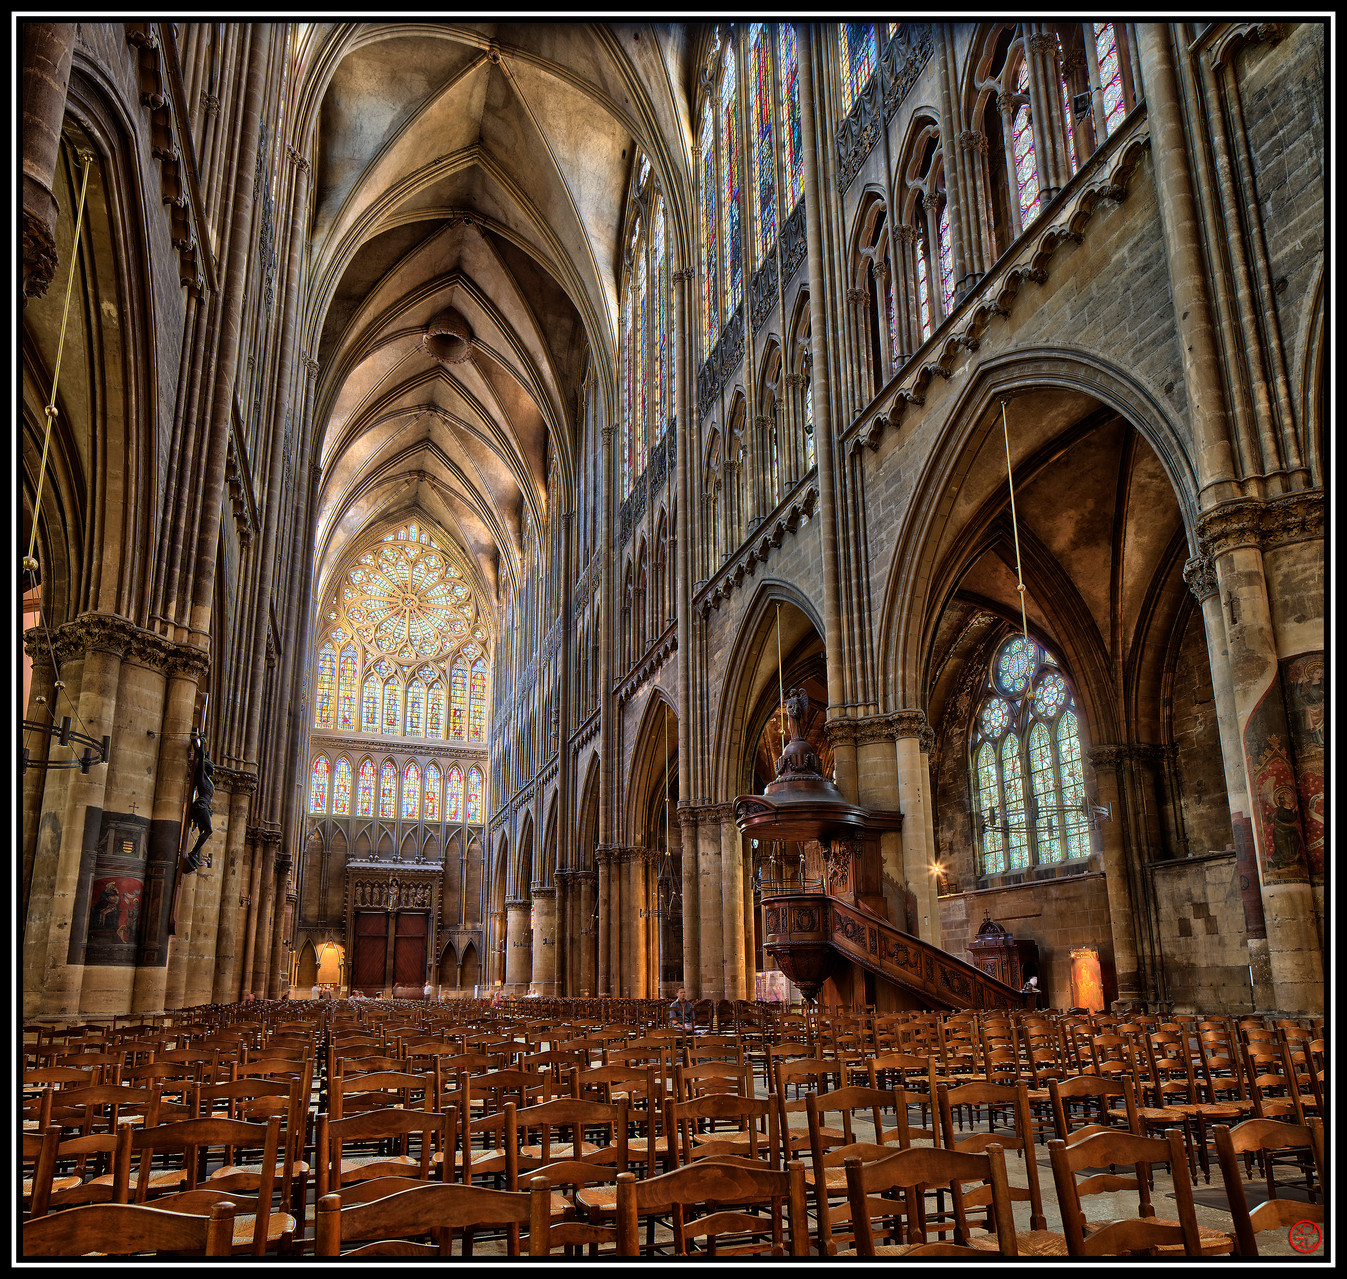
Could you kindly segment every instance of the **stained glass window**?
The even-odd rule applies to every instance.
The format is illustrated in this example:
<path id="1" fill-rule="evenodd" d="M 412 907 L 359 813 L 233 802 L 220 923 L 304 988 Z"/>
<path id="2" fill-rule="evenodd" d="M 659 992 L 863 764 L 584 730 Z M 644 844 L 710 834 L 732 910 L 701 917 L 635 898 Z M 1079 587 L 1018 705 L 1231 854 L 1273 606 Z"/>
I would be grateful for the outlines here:
<path id="1" fill-rule="evenodd" d="M 983 701 L 977 711 L 970 746 L 970 766 L 982 874 L 989 875 L 1089 856 L 1089 824 L 1081 765 L 1078 716 L 1070 687 L 1054 658 L 1033 640 L 1020 635 L 1007 640 L 996 652 Z"/>
<path id="2" fill-rule="evenodd" d="M 942 206 L 938 227 L 938 237 L 941 272 L 942 295 L 945 313 L 949 314 L 953 307 L 954 289 L 954 275 L 951 240 L 949 207 L 947 199 Z"/>
<path id="3" fill-rule="evenodd" d="M 372 817 L 374 808 L 374 788 L 375 770 L 372 761 L 367 759 L 361 763 L 358 776 L 357 807 L 357 817 Z"/>
<path id="4" fill-rule="evenodd" d="M 423 718 L 425 694 L 425 687 L 419 678 L 412 681 L 408 688 L 406 709 L 405 736 L 423 736 Z"/>
<path id="5" fill-rule="evenodd" d="M 812 468 L 815 464 L 815 444 L 813 426 L 812 397 L 812 380 L 807 380 L 803 388 L 803 392 L 805 407 L 805 437 L 806 469 Z"/>
<path id="6" fill-rule="evenodd" d="M 876 38 L 874 25 L 866 23 L 848 23 L 840 25 L 842 64 L 843 112 L 850 112 L 853 103 L 867 84 L 874 71 L 877 60 Z"/>
<path id="7" fill-rule="evenodd" d="M 932 331 L 931 316 L 930 295 L 926 264 L 925 244 L 919 240 L 916 244 L 916 253 L 917 287 L 922 339 L 928 339 Z"/>
<path id="8" fill-rule="evenodd" d="M 633 437 L 633 479 L 645 469 L 647 441 L 646 417 L 647 409 L 647 388 L 650 372 L 648 337 L 647 290 L 647 259 L 643 250 L 639 261 L 636 324 L 636 398 Z"/>
<path id="9" fill-rule="evenodd" d="M 400 728 L 400 714 L 401 696 L 397 681 L 390 679 L 386 684 L 384 690 L 384 706 L 383 733 L 397 735 Z"/>
<path id="10" fill-rule="evenodd" d="M 753 91 L 753 160 L 756 209 L 754 244 L 754 267 L 760 265 L 776 238 L 775 149 L 773 143 L 774 108 L 769 40 L 764 24 L 756 23 L 750 26 Z"/>
<path id="11" fill-rule="evenodd" d="M 738 114 L 737 73 L 733 47 L 727 50 L 721 89 L 722 121 L 722 199 L 726 221 L 725 238 L 727 293 L 725 320 L 729 320 L 742 297 L 742 237 L 741 220 L 740 131 Z"/>
<path id="12" fill-rule="evenodd" d="M 1095 23 L 1094 27 L 1095 47 L 1103 98 L 1105 137 L 1110 136 L 1125 115 L 1125 104 L 1116 38 L 1112 23 Z"/>
<path id="13" fill-rule="evenodd" d="M 476 824 L 482 822 L 482 806 L 483 780 L 481 772 L 475 767 L 470 769 L 467 775 L 466 798 L 467 822 Z"/>
<path id="14" fill-rule="evenodd" d="M 464 780 L 462 768 L 454 764 L 449 770 L 447 776 L 446 807 L 446 817 L 449 822 L 461 822 L 463 818 Z"/>
<path id="15" fill-rule="evenodd" d="M 466 736 L 468 691 L 468 672 L 466 664 L 460 661 L 453 666 L 451 675 L 450 714 L 450 737 L 461 739 Z"/>
<path id="16" fill-rule="evenodd" d="M 348 644 L 342 651 L 339 670 L 337 707 L 337 728 L 349 731 L 354 730 L 355 698 L 355 690 L 358 656 L 354 646 Z"/>
<path id="17" fill-rule="evenodd" d="M 975 770 L 975 783 L 977 823 L 983 832 L 983 874 L 1004 873 L 1004 841 L 1000 822 L 999 793 L 994 745 L 989 741 L 983 743 L 977 754 Z"/>
<path id="18" fill-rule="evenodd" d="M 426 735 L 431 738 L 438 739 L 443 737 L 444 719 L 444 697 L 443 684 L 437 680 L 430 684 L 427 700 L 427 714 Z"/>
<path id="19" fill-rule="evenodd" d="M 424 817 L 427 822 L 437 822 L 440 818 L 440 788 L 441 778 L 439 768 L 433 763 L 429 763 L 426 768 L 424 776 Z"/>
<path id="20" fill-rule="evenodd" d="M 664 206 L 661 196 L 656 203 L 654 218 L 655 287 L 656 291 L 654 326 L 656 370 L 654 381 L 654 408 L 652 422 L 652 436 L 657 441 L 662 440 L 667 424 L 667 333 L 668 329 L 667 294 L 667 262 L 665 250 Z"/>
<path id="21" fill-rule="evenodd" d="M 1012 151 L 1015 167 L 1022 227 L 1027 227 L 1039 212 L 1039 194 L 1029 106 L 1026 102 L 1017 109 L 1012 124 Z M 1027 63 L 1022 62 L 1016 91 L 1023 96 L 1028 94 L 1028 78 Z"/>
<path id="22" fill-rule="evenodd" d="M 351 795 L 351 767 L 348 759 L 342 758 L 337 761 L 334 778 L 332 811 L 334 816 L 349 816 Z"/>
<path id="23" fill-rule="evenodd" d="M 466 636 L 468 626 L 458 610 L 453 608 L 452 582 L 460 576 L 423 531 L 402 530 L 359 558 L 339 590 L 339 602 L 356 636 L 373 653 L 406 663 L 438 657 Z"/>
<path id="24" fill-rule="evenodd" d="M 381 697 L 381 683 L 376 674 L 371 673 L 364 682 L 362 696 L 361 731 L 369 733 L 377 732 L 379 727 L 379 712 Z"/>
<path id="25" fill-rule="evenodd" d="M 379 817 L 391 820 L 396 816 L 396 782 L 397 778 L 396 769 L 392 761 L 388 760 L 383 764 L 380 775 L 379 794 Z"/>
<path id="26" fill-rule="evenodd" d="M 719 332 L 719 287 L 717 230 L 718 216 L 716 186 L 713 114 L 708 106 L 704 115 L 701 137 L 701 162 L 703 261 L 704 355 L 709 356 Z"/>
<path id="27" fill-rule="evenodd" d="M 623 416 L 621 449 L 622 467 L 622 490 L 624 497 L 630 492 L 634 479 L 634 460 L 633 451 L 635 386 L 633 322 L 633 302 L 631 292 L 627 291 L 625 311 L 624 347 L 625 353 L 625 412 Z"/>
<path id="28" fill-rule="evenodd" d="M 1067 136 L 1069 160 L 1072 175 L 1078 170 L 1078 162 L 1074 139 L 1073 115 L 1070 90 L 1067 81 L 1063 77 L 1061 84 L 1066 132 Z"/>
<path id="29" fill-rule="evenodd" d="M 791 214 L 803 193 L 803 172 L 798 61 L 798 34 L 792 23 L 782 23 L 777 26 L 778 52 L 778 64 L 781 80 L 782 129 L 785 146 L 785 196 L 782 203 L 782 218 Z"/>
<path id="30" fill-rule="evenodd" d="M 484 741 L 485 735 L 486 678 L 485 662 L 479 658 L 472 667 L 469 721 L 469 741 Z"/>
<path id="31" fill-rule="evenodd" d="M 319 756 L 314 761 L 311 772 L 310 810 L 317 813 L 327 812 L 329 777 L 329 763 L 325 756 Z"/>
<path id="32" fill-rule="evenodd" d="M 335 652 L 330 644 L 325 644 L 319 653 L 318 674 L 316 689 L 314 728 L 329 729 L 333 727 L 334 692 L 337 661 Z"/>
<path id="33" fill-rule="evenodd" d="M 405 820 L 417 820 L 420 809 L 420 771 L 415 762 L 409 762 L 405 767 L 403 774 L 402 793 L 402 815 Z"/>

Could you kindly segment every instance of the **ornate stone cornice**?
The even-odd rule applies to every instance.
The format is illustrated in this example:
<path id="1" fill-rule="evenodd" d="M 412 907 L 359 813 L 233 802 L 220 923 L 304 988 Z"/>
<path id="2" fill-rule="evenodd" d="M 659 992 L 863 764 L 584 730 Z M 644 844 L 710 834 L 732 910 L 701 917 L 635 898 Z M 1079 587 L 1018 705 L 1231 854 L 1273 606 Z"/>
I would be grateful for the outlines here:
<path id="1" fill-rule="evenodd" d="M 221 765 L 214 768 L 214 781 L 217 789 L 235 794 L 250 794 L 255 792 L 258 786 L 258 778 L 255 771 L 231 768 Z"/>
<path id="2" fill-rule="evenodd" d="M 1184 578 L 1195 598 L 1200 602 L 1210 596 L 1217 594 L 1218 588 L 1214 564 L 1210 555 L 1202 554 L 1186 561 L 1183 572 Z"/>
<path id="3" fill-rule="evenodd" d="M 1322 539 L 1324 535 L 1324 493 L 1322 488 L 1294 493 L 1264 501 L 1245 497 L 1221 504 L 1199 516 L 1197 528 L 1202 551 L 1214 559 L 1234 549 L 1248 547 L 1263 549 L 1296 542 Z"/>
<path id="4" fill-rule="evenodd" d="M 823 731 L 834 748 L 843 745 L 854 747 L 882 741 L 896 741 L 901 738 L 918 738 L 921 751 L 929 753 L 935 745 L 935 733 L 928 723 L 924 710 L 914 708 L 883 714 L 861 717 L 840 717 L 826 721 Z"/>
<path id="5" fill-rule="evenodd" d="M 170 640 L 153 632 L 141 631 L 133 638 L 126 658 L 135 663 L 161 672 L 166 669 L 175 646 Z"/>

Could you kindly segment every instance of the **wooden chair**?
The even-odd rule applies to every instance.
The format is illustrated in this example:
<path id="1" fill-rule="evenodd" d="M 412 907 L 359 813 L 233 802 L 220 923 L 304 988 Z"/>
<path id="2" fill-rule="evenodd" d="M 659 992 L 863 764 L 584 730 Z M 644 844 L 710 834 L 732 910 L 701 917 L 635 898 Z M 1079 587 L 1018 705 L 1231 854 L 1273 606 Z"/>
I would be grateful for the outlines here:
<path id="1" fill-rule="evenodd" d="M 631 1173 L 620 1175 L 617 1182 L 617 1226 L 618 1256 L 639 1257 L 639 1223 L 642 1217 L 671 1215 L 673 1255 L 719 1257 L 765 1253 L 775 1256 L 808 1256 L 809 1246 L 803 1163 L 791 1160 L 785 1171 L 747 1166 L 742 1162 L 710 1159 L 638 1181 Z M 766 1217 L 749 1209 L 767 1210 Z M 703 1205 L 708 1211 L 693 1215 Z M 786 1230 L 790 1240 L 787 1252 Z"/>
<path id="2" fill-rule="evenodd" d="M 1264 1157 L 1275 1151 L 1307 1151 L 1317 1170 L 1320 1185 L 1324 1184 L 1324 1151 L 1322 1121 L 1312 1115 L 1306 1125 L 1295 1125 L 1273 1120 L 1251 1119 L 1232 1128 L 1218 1124 L 1213 1131 L 1218 1161 L 1235 1227 L 1235 1254 L 1242 1257 L 1258 1257 L 1257 1236 L 1262 1231 L 1287 1228 L 1302 1220 L 1324 1223 L 1324 1205 L 1277 1197 L 1271 1161 L 1267 1160 L 1269 1197 L 1251 1210 L 1238 1155 L 1257 1153 Z"/>
<path id="3" fill-rule="evenodd" d="M 76 1207 L 24 1223 L 22 1230 L 22 1255 L 26 1258 L 51 1257 L 73 1258 L 91 1254 L 122 1256 L 149 1253 L 196 1257 L 228 1257 L 232 1252 L 234 1207 L 230 1202 L 213 1204 L 207 1215 L 186 1215 L 141 1205 L 109 1203 Z"/>
<path id="4" fill-rule="evenodd" d="M 892 1153 L 869 1163 L 850 1157 L 845 1165 L 856 1256 L 905 1256 L 914 1246 L 926 1244 L 926 1191 L 937 1188 L 948 1191 L 953 1206 L 952 1221 L 942 1229 L 953 1229 L 953 1244 L 967 1246 L 971 1237 L 965 1211 L 964 1182 L 985 1181 L 990 1186 L 991 1219 L 999 1252 L 1010 1257 L 1016 1255 L 1017 1240 L 1002 1148 L 994 1142 L 981 1154 L 930 1147 L 914 1147 Z M 880 1236 L 894 1239 L 893 1244 L 876 1244 L 875 1217 L 881 1218 Z"/>
<path id="5" fill-rule="evenodd" d="M 776 1112 L 770 1099 L 757 1099 L 730 1093 L 709 1093 L 680 1101 L 666 1101 L 665 1128 L 674 1161 L 678 1166 L 726 1155 L 741 1156 L 779 1169 Z"/>
<path id="6" fill-rule="evenodd" d="M 341 1189 L 347 1183 L 385 1176 L 409 1176 L 428 1181 L 435 1137 L 440 1137 L 440 1149 L 455 1150 L 457 1136 L 447 1128 L 451 1120 L 458 1121 L 457 1111 L 443 1115 L 421 1110 L 390 1109 L 367 1111 L 335 1121 L 325 1114 L 319 1114 L 315 1161 L 318 1198 Z M 410 1138 L 417 1135 L 421 1136 L 416 1156 L 410 1153 Z"/>
<path id="7" fill-rule="evenodd" d="M 900 1051 L 891 1051 L 872 1058 L 868 1063 L 869 1083 L 872 1088 L 893 1088 L 899 1090 L 907 1106 L 917 1105 L 920 1109 L 920 1127 L 908 1125 L 908 1143 L 929 1141 L 933 1145 L 938 1144 L 937 1104 L 935 1094 L 937 1071 L 932 1057 Z M 977 1078 L 965 1074 L 964 1079 Z"/>
<path id="8" fill-rule="evenodd" d="M 343 1206 L 341 1194 L 324 1194 L 317 1206 L 315 1249 L 317 1257 L 362 1257 L 383 1256 L 410 1257 L 451 1256 L 454 1235 L 500 1227 L 506 1230 L 507 1256 L 519 1256 L 520 1227 L 530 1221 L 531 1193 L 501 1190 L 444 1182 L 431 1182 L 365 1202 Z M 343 1243 L 373 1241 L 343 1252 Z M 433 1243 L 417 1242 L 428 1236 L 434 1239 Z"/>
<path id="9" fill-rule="evenodd" d="M 869 1162 L 894 1152 L 893 1138 L 899 1148 L 908 1148 L 906 1103 L 900 1091 L 848 1085 L 822 1094 L 808 1094 L 805 1099 L 810 1138 L 811 1166 L 805 1170 L 806 1190 L 814 1193 L 819 1252 L 823 1255 L 837 1255 L 838 1243 L 852 1240 L 850 1210 L 844 1163 L 849 1157 Z M 869 1109 L 877 1141 L 862 1142 L 855 1140 L 854 1112 Z M 838 1129 L 824 1124 L 822 1117 L 830 1111 L 841 1115 L 843 1139 L 840 1145 L 826 1134 Z M 885 1134 L 881 1120 L 885 1109 L 893 1109 L 897 1122 L 896 1130 Z M 841 1203 L 830 1202 L 840 1197 Z"/>
<path id="10" fill-rule="evenodd" d="M 981 1154 L 994 1143 L 1006 1150 L 1015 1150 L 1024 1164 L 1027 1186 L 1008 1186 L 1006 1193 L 1012 1201 L 1027 1201 L 1030 1205 L 1029 1230 L 1016 1232 L 1016 1254 L 1022 1256 L 1067 1256 L 1067 1243 L 1063 1233 L 1048 1230 L 1042 1199 L 1027 1089 L 1022 1084 L 1014 1088 L 976 1082 L 951 1087 L 941 1084 L 937 1092 L 944 1148 Z M 962 1106 L 988 1109 L 989 1129 L 960 1137 L 955 1134 L 954 1109 Z M 991 1206 L 991 1188 L 987 1187 L 964 1194 L 964 1212 Z M 997 1132 L 995 1113 L 1000 1107 L 1009 1112 L 1011 1119 L 1009 1132 Z M 989 1246 L 982 1238 L 974 1237 L 970 1242 L 974 1248 Z"/>
<path id="11" fill-rule="evenodd" d="M 1098 1132 L 1070 1146 L 1056 1138 L 1047 1143 L 1070 1257 L 1118 1256 L 1140 1252 L 1154 1254 L 1163 1247 L 1194 1257 L 1203 1255 L 1203 1244 L 1196 1219 L 1191 1182 L 1183 1170 L 1186 1164 L 1181 1131 L 1171 1127 L 1164 1138 L 1145 1137 L 1129 1132 Z M 1090 1224 L 1081 1207 L 1081 1195 L 1131 1190 L 1138 1194 L 1137 1216 Z M 1156 1218 L 1151 1200 L 1149 1163 L 1169 1164 L 1179 1221 Z M 1075 1175 L 1080 1170 L 1133 1164 L 1135 1173 L 1131 1178 L 1110 1172 L 1096 1173 L 1078 1182 Z"/>
<path id="12" fill-rule="evenodd" d="M 616 1225 L 604 1225 L 567 1214 L 558 1215 L 556 1208 L 558 1200 L 566 1200 L 557 1188 L 564 1185 L 577 1188 L 590 1184 L 590 1176 L 606 1177 L 607 1172 L 590 1163 L 579 1161 L 566 1161 L 545 1167 L 527 1178 L 526 1189 L 531 1195 L 528 1247 L 530 1257 L 550 1256 L 561 1248 L 567 1258 L 578 1258 L 583 1248 L 591 1258 L 618 1256 Z M 614 1214 L 616 1194 L 614 1186 Z"/>
<path id="13" fill-rule="evenodd" d="M 61 1209 L 88 1204 L 114 1202 L 119 1192 L 117 1187 L 129 1184 L 132 1126 L 122 1123 L 114 1133 L 101 1133 L 62 1140 L 60 1126 L 52 1125 L 40 1135 L 23 1134 L 25 1164 L 29 1163 L 29 1142 L 38 1142 L 31 1176 L 24 1179 L 22 1196 L 30 1202 L 29 1219 L 43 1216 L 51 1208 Z M 96 1167 L 104 1165 L 110 1170 L 96 1180 L 86 1176 L 91 1159 Z M 72 1172 L 57 1176 L 57 1167 L 73 1165 Z"/>
<path id="14" fill-rule="evenodd" d="M 1056 1138 L 1070 1145 L 1096 1133 L 1120 1130 L 1115 1118 L 1118 1108 L 1110 1106 L 1110 1102 L 1127 1095 L 1124 1085 L 1104 1076 L 1090 1074 L 1049 1081 L 1049 1090 Z M 1081 1123 L 1077 1124 L 1073 1108 L 1076 1104 L 1082 1108 Z"/>
<path id="15" fill-rule="evenodd" d="M 806 1119 L 803 1127 L 793 1129 L 790 1124 L 791 1115 L 806 1116 L 806 1102 L 802 1091 L 823 1092 L 843 1082 L 844 1063 L 832 1058 L 809 1057 L 790 1060 L 777 1060 L 774 1064 L 773 1099 L 776 1105 L 783 1160 L 794 1158 L 798 1153 L 809 1149 L 810 1137 Z M 829 1141 L 838 1142 L 846 1139 L 841 1129 L 827 1128 L 825 1134 Z M 789 1094 L 792 1086 L 796 1092 L 794 1098 Z"/>

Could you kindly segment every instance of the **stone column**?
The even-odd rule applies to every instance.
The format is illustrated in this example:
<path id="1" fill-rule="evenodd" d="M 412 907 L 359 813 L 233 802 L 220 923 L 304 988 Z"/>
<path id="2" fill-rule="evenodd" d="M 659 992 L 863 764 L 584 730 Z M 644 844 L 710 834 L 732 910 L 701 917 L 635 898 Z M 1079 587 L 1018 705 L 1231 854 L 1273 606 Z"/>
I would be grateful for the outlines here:
<path id="1" fill-rule="evenodd" d="M 1061 102 L 1061 85 L 1057 66 L 1058 42 L 1055 34 L 1041 30 L 1033 30 L 1026 38 L 1026 59 L 1029 69 L 1029 93 L 1041 207 L 1045 207 L 1071 177 Z M 1034 29 L 1042 24 L 1028 24 Z"/>
<path id="2" fill-rule="evenodd" d="M 703 810 L 698 828 L 699 855 L 698 864 L 699 894 L 701 920 L 699 942 L 700 976 L 700 999 L 718 999 L 723 998 L 724 980 L 724 955 L 723 872 L 721 856 L 721 830 L 715 806 Z"/>
<path id="3" fill-rule="evenodd" d="M 966 200 L 970 213 L 967 219 L 971 250 L 968 289 L 980 280 L 996 257 L 995 243 L 990 220 L 991 205 L 984 178 L 984 159 L 989 147 L 987 136 L 980 131 L 964 130 L 959 135 Z M 1013 191 L 1009 198 L 1015 200 Z"/>
<path id="4" fill-rule="evenodd" d="M 595 918 L 599 870 L 575 871 L 579 883 L 580 925 L 577 934 L 580 950 L 578 966 L 578 990 L 570 992 L 585 997 L 594 997 L 598 990 L 596 964 L 596 942 L 597 936 Z"/>
<path id="5" fill-rule="evenodd" d="M 251 990 L 255 998 L 265 997 L 270 954 L 270 940 L 276 882 L 276 866 L 280 843 L 279 832 L 262 831 L 259 837 L 260 885 L 260 897 L 255 898 L 255 921 L 253 927 L 252 969 L 247 989 Z"/>
<path id="6" fill-rule="evenodd" d="M 895 268 L 895 309 L 898 334 L 898 352 L 894 358 L 901 368 L 921 344 L 919 316 L 917 312 L 915 253 L 917 230 L 907 222 L 892 227 Z"/>
<path id="7" fill-rule="evenodd" d="M 823 581 L 823 608 L 827 662 L 827 685 L 830 714 L 838 714 L 845 700 L 844 685 L 837 507 L 828 350 L 828 294 L 825 275 L 821 220 L 823 198 L 819 172 L 820 154 L 815 135 L 813 48 L 814 30 L 810 23 L 799 25 L 799 72 L 806 232 L 810 294 L 811 388 L 819 485 L 819 520 Z M 854 753 L 846 749 L 834 751 L 835 780 L 844 798 L 854 798 L 856 785 Z"/>
<path id="8" fill-rule="evenodd" d="M 930 775 L 929 754 L 934 744 L 934 731 L 927 725 L 924 710 L 898 711 L 892 718 L 895 737 L 898 795 L 903 818 L 902 841 L 904 879 L 917 901 L 918 918 L 908 920 L 908 928 L 917 936 L 939 946 L 941 940 L 938 904 L 938 881 L 935 869 L 935 847 L 929 836 Z"/>
<path id="9" fill-rule="evenodd" d="M 58 260 L 55 236 L 58 207 L 53 191 L 77 23 L 19 23 L 22 65 L 22 204 L 23 298 L 44 295 L 54 275 Z"/>
<path id="10" fill-rule="evenodd" d="M 1183 575 L 1201 608 L 1207 644 L 1228 804 L 1232 813 L 1250 813 L 1248 789 L 1234 697 L 1225 626 L 1214 565 L 1208 555 L 1199 555 L 1186 562 Z M 1263 1010 L 1274 1007 L 1265 919 L 1260 888 L 1261 878 L 1248 821 L 1232 824 L 1249 955 L 1254 1004 Z"/>
<path id="11" fill-rule="evenodd" d="M 256 775 L 245 771 L 220 769 L 216 776 L 222 782 L 229 781 L 228 826 L 222 854 L 223 871 L 220 895 L 213 977 L 210 999 L 211 1003 L 230 1003 L 239 996 L 234 979 L 239 941 L 240 910 L 239 899 L 248 892 L 248 859 L 245 843 L 251 799 L 257 784 Z"/>
<path id="12" fill-rule="evenodd" d="M 597 901 L 597 974 L 595 992 L 598 996 L 607 997 L 612 994 L 610 952 L 609 905 L 613 894 L 612 855 L 607 848 L 600 847 L 595 849 Z"/>
<path id="13" fill-rule="evenodd" d="M 741 847 L 741 833 L 734 819 L 733 804 L 724 804 L 717 807 L 720 831 L 720 838 L 723 923 L 723 998 L 731 1000 L 747 998 L 747 991 L 744 944 L 743 855 Z"/>
<path id="14" fill-rule="evenodd" d="M 530 919 L 531 902 L 527 899 L 506 899 L 506 943 L 504 984 L 508 993 L 522 994 L 526 992 L 531 974 Z"/>
<path id="15" fill-rule="evenodd" d="M 1011 240 L 1017 238 L 1023 231 L 1018 193 L 1018 179 L 1012 145 L 1014 116 L 1017 108 L 1017 95 L 1010 91 L 997 94 L 997 106 L 1001 115 L 1004 158 L 1007 171 Z"/>
<path id="16" fill-rule="evenodd" d="M 905 810 L 899 789 L 894 742 L 898 725 L 893 716 L 880 715 L 853 720 L 835 722 L 839 737 L 843 732 L 852 740 L 857 757 L 858 781 L 858 802 L 873 810 Z M 906 890 L 907 874 L 903 859 L 905 831 L 883 831 L 879 838 L 881 858 L 881 887 L 890 921 L 901 927 L 906 919 Z M 902 723 L 908 734 L 919 734 L 926 722 L 923 715 Z M 919 880 L 913 887 L 914 892 L 921 892 Z"/>
<path id="17" fill-rule="evenodd" d="M 236 958 L 231 986 L 235 998 L 241 998 L 243 993 L 251 989 L 252 976 L 255 965 L 257 924 L 262 894 L 262 876 L 264 857 L 264 832 L 260 825 L 251 822 L 246 828 L 245 845 L 247 876 L 241 902 L 244 913 L 244 939 L 241 951 Z"/>
<path id="18" fill-rule="evenodd" d="M 554 997 L 557 993 L 557 889 L 551 886 L 535 885 L 531 889 L 533 918 L 532 941 L 532 968 L 530 980 L 530 992 L 535 992 L 545 997 Z"/>
<path id="19" fill-rule="evenodd" d="M 51 739 L 44 731 L 23 735 L 23 748 L 28 750 L 30 762 L 23 778 L 20 830 L 22 863 L 20 897 L 23 910 L 21 919 L 26 921 L 44 792 L 49 775 L 45 766 Z M 24 718 L 44 723 L 59 722 L 60 716 L 55 713 L 55 666 L 42 629 L 34 626 L 24 633 L 24 647 L 33 665 L 28 707 L 24 709 Z"/>
<path id="20" fill-rule="evenodd" d="M 699 921 L 701 909 L 698 864 L 699 847 L 697 810 L 689 805 L 680 803 L 678 812 L 681 835 L 681 873 L 684 985 L 689 999 L 701 998 L 701 967 L 699 957 Z"/>
<path id="21" fill-rule="evenodd" d="M 1117 820 L 1103 825 L 1100 831 L 1100 860 L 1105 877 L 1119 1001 L 1138 1002 L 1148 998 L 1139 960 L 1132 895 L 1132 877 L 1129 870 L 1131 858 L 1127 841 L 1126 792 L 1120 775 L 1126 755 L 1125 748 L 1102 744 L 1089 750 L 1088 759 L 1095 770 L 1098 799 L 1116 815 Z"/>
<path id="22" fill-rule="evenodd" d="M 289 878 L 292 865 L 292 860 L 288 852 L 283 851 L 283 844 L 282 851 L 278 852 L 276 863 L 276 898 L 275 919 L 272 930 L 270 963 L 266 987 L 266 998 L 279 1000 L 284 983 L 289 981 L 288 961 L 289 949 L 284 945 L 289 938 L 289 924 L 295 899 L 294 890 Z M 390 940 L 393 934 L 390 920 Z"/>
<path id="23" fill-rule="evenodd" d="M 937 88 L 942 112 L 941 139 L 944 161 L 946 202 L 949 210 L 951 250 L 956 298 L 962 295 L 980 273 L 974 265 L 972 239 L 966 217 L 969 210 L 963 172 L 963 158 L 960 145 L 961 98 L 953 86 L 955 61 L 950 24 L 933 22 Z"/>

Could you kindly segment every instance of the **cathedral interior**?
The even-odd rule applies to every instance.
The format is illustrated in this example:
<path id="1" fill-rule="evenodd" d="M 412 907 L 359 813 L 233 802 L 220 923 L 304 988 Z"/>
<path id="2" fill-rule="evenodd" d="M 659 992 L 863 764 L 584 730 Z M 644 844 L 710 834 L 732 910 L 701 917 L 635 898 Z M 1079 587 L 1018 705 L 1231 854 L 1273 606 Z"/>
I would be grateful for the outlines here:
<path id="1" fill-rule="evenodd" d="M 1044 1006 L 1322 1017 L 1325 1010 L 1325 336 L 1327 26 L 1309 22 L 433 23 L 19 22 L 21 184 L 20 457 L 22 748 L 16 973 L 22 1019 L 57 1022 L 318 994 L 421 998 L 806 999 L 834 1009 L 968 1008 L 1035 975 Z"/>

